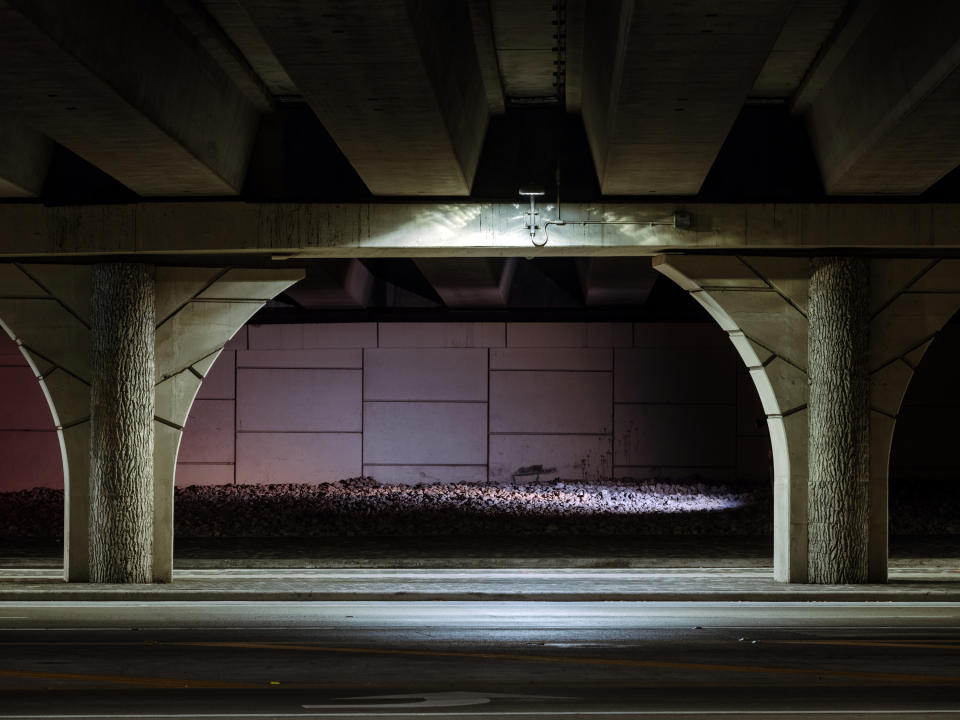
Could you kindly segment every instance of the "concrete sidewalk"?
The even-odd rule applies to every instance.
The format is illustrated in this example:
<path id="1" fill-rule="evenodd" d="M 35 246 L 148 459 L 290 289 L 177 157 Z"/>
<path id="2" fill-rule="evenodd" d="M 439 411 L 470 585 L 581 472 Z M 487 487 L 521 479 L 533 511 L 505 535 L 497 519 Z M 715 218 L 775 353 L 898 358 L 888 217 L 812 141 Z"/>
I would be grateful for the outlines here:
<path id="1" fill-rule="evenodd" d="M 258 569 L 176 570 L 172 585 L 101 585 L 64 583 L 57 569 L 0 569 L 0 601 L 21 602 L 141 601 L 146 602 L 200 601 L 205 602 L 242 601 L 369 601 L 506 600 L 553 601 L 741 601 L 960 602 L 960 568 L 944 567 L 900 567 L 892 569 L 889 585 L 850 586 L 791 585 L 774 582 L 770 568 L 530 569 L 302 569 L 296 570 Z"/>
<path id="2" fill-rule="evenodd" d="M 311 538 L 280 537 L 260 538 L 176 538 L 174 566 L 175 570 L 252 569 L 504 569 L 553 569 L 748 568 L 767 569 L 772 567 L 773 544 L 770 536 L 447 536 Z M 960 568 L 960 536 L 933 536 L 925 537 L 891 537 L 890 567 Z M 63 544 L 55 540 L 1 540 L 0 545 L 0 568 L 62 568 Z"/>

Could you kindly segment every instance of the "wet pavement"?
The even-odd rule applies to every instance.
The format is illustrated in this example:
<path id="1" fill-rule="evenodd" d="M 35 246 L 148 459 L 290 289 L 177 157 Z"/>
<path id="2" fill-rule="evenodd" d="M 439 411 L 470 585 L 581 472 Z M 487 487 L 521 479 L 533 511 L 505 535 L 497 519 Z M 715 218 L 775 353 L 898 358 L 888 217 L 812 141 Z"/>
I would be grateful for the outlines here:
<path id="1" fill-rule="evenodd" d="M 960 717 L 960 623 L 960 605 L 940 603 L 819 603 L 385 602 L 247 603 L 0 603 L 0 720 L 52 718 L 244 718 L 416 718 L 488 720 L 576 718 L 580 720 L 760 717 L 860 719 L 889 716 L 899 719 Z"/>

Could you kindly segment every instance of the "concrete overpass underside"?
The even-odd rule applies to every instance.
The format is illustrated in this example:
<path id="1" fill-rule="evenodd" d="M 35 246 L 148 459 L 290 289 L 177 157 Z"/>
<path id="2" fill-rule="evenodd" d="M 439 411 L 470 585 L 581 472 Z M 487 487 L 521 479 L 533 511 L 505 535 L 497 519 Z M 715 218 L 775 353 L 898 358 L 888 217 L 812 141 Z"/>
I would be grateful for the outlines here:
<path id="1" fill-rule="evenodd" d="M 0 324 L 19 344 L 46 393 L 60 435 L 66 487 L 66 580 L 103 582 L 170 582 L 172 575 L 172 490 L 180 434 L 198 388 L 225 343 L 255 312 L 280 294 L 302 309 L 365 308 L 377 269 L 405 267 L 397 286 L 448 310 L 514 312 L 512 288 L 532 280 L 517 268 L 530 259 L 568 264 L 543 276 L 586 307 L 642 305 L 657 277 L 668 278 L 698 301 L 730 337 L 755 382 L 770 429 L 775 468 L 775 576 L 786 583 L 865 583 L 887 581 L 887 469 L 893 430 L 907 386 L 927 347 L 960 306 L 960 95 L 960 13 L 951 3 L 848 0 L 643 1 L 639 0 L 392 0 L 383 2 L 220 0 L 165 0 L 161 2 L 3 0 L 0 17 Z M 323 280 L 319 261 L 339 261 Z"/>

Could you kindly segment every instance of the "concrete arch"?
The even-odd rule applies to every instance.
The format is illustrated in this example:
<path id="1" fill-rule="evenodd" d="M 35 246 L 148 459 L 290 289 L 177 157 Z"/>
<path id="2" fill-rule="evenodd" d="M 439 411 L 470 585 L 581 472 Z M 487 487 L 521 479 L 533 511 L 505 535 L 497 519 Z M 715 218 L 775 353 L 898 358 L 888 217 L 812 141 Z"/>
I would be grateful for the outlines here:
<path id="1" fill-rule="evenodd" d="M 731 256 L 660 256 L 654 258 L 654 267 L 690 293 L 707 311 L 727 334 L 748 369 L 766 415 L 774 461 L 774 568 L 776 580 L 806 582 L 807 458 L 806 292 L 807 261 L 790 258 L 762 258 L 754 262 L 778 281 L 776 285 L 761 275 L 759 269 L 740 258 Z"/>
<path id="2" fill-rule="evenodd" d="M 155 278 L 157 325 L 155 340 L 156 378 L 155 412 L 153 581 L 168 582 L 172 579 L 174 474 L 183 426 L 201 383 L 228 340 L 264 303 L 304 276 L 301 270 L 157 267 Z M 90 265 L 38 265 L 0 263 L 0 326 L 15 340 L 41 383 L 56 425 L 61 448 L 64 474 L 65 520 L 64 536 L 65 580 L 82 582 L 89 579 L 88 531 L 90 426 L 90 380 L 94 371 L 90 358 Z"/>
<path id="3" fill-rule="evenodd" d="M 809 257 L 660 255 L 654 259 L 654 267 L 686 289 L 726 331 L 749 369 L 768 418 L 775 468 L 774 559 L 776 580 L 801 583 L 807 580 L 808 387 L 807 360 Z M 871 382 L 870 500 L 868 557 L 870 582 L 887 581 L 887 492 L 890 452 L 896 419 L 913 371 L 934 337 L 960 306 L 960 260 L 919 258 L 870 258 L 869 371 Z"/>

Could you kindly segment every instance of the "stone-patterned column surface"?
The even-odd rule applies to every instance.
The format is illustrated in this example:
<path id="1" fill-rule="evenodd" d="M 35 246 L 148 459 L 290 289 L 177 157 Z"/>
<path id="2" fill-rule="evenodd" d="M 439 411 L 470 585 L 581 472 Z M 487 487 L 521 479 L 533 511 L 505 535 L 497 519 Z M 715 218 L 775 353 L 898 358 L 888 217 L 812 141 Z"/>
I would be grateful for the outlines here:
<path id="1" fill-rule="evenodd" d="M 813 258 L 809 294 L 808 368 L 810 383 L 809 406 L 809 583 L 866 583 L 867 579 L 870 389 L 868 371 L 869 274 L 866 262 L 861 258 Z"/>
<path id="2" fill-rule="evenodd" d="M 90 547 L 91 581 L 103 583 L 148 583 L 152 580 L 154 408 L 154 356 L 155 300 L 153 269 L 148 266 L 122 263 L 95 266 L 92 276 L 91 303 L 91 346 L 92 378 L 90 399 L 91 413 L 90 478 Z"/>

